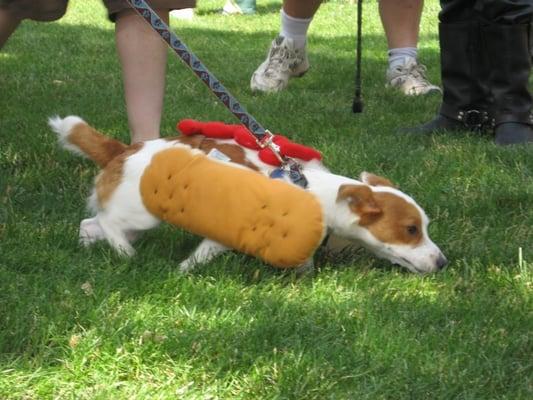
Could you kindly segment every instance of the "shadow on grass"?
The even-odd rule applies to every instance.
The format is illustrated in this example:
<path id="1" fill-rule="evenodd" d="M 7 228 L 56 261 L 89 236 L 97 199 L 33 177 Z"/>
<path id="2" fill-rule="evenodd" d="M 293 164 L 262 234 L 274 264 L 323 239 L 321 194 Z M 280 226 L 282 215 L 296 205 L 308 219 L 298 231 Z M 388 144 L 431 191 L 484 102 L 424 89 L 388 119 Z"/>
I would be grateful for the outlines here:
<path id="1" fill-rule="evenodd" d="M 404 392 L 405 382 L 410 382 L 412 395 L 421 396 L 429 391 L 443 395 L 477 394 L 485 391 L 510 393 L 522 390 L 527 361 L 527 299 L 517 295 L 507 283 L 489 281 L 483 274 L 469 281 L 447 282 L 447 278 L 424 279 L 373 272 L 358 275 L 348 271 L 326 271 L 324 276 L 297 282 L 266 270 L 257 281 L 253 272 L 261 263 L 231 256 L 194 276 L 181 276 L 159 260 L 153 260 L 153 251 L 127 264 L 112 256 L 102 266 L 102 251 L 95 254 L 84 253 L 78 257 L 79 265 L 60 274 L 68 255 L 56 257 L 28 275 L 3 270 L 1 278 L 11 282 L 9 290 L 1 292 L 3 300 L 18 301 L 16 306 L 4 307 L 2 353 L 10 359 L 21 358 L 16 363 L 18 369 L 30 371 L 36 359 L 41 368 L 53 367 L 69 360 L 71 367 L 82 357 L 113 355 L 121 347 L 121 365 L 129 354 L 148 369 L 159 367 L 164 360 L 171 359 L 174 365 L 192 366 L 216 379 L 253 378 L 267 386 L 275 384 L 280 393 L 289 397 L 305 383 L 318 390 L 336 381 L 337 393 L 352 393 L 356 387 L 381 393 Z M 94 294 L 84 295 L 80 288 L 89 267 Z M 73 332 L 83 335 L 79 349 L 70 349 L 66 343 Z M 165 338 L 157 341 L 146 336 L 146 331 Z M 386 387 L 375 380 L 385 376 Z M 248 265 L 236 266 L 242 260 Z"/>

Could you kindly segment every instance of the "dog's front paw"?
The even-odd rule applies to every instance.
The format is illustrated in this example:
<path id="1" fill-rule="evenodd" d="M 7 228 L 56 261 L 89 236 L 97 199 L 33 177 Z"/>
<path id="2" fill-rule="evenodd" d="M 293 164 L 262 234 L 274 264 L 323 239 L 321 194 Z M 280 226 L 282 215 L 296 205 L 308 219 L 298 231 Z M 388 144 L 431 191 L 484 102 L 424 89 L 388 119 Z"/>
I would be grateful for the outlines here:
<path id="1" fill-rule="evenodd" d="M 298 277 L 301 277 L 306 276 L 313 273 L 314 271 L 314 261 L 312 257 L 305 262 L 301 265 L 296 268 L 295 271 Z"/>
<path id="2" fill-rule="evenodd" d="M 193 257 L 190 257 L 186 259 L 179 264 L 179 268 L 180 272 L 185 273 L 192 271 L 197 264 Z"/>

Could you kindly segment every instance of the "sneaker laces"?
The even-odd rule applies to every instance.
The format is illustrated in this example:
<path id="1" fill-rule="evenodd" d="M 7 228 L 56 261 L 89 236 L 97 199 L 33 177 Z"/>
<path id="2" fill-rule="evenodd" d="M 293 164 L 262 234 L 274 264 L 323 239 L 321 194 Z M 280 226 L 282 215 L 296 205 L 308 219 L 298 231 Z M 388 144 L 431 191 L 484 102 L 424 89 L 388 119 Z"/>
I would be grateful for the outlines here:
<path id="1" fill-rule="evenodd" d="M 412 66 L 412 73 L 416 76 L 421 78 L 422 79 L 427 80 L 426 76 L 427 68 L 425 65 L 417 63 Z"/>
<path id="2" fill-rule="evenodd" d="M 407 68 L 406 75 L 410 75 L 420 84 L 416 87 L 426 87 L 433 86 L 429 81 L 426 76 L 427 69 L 425 65 L 417 63 L 413 63 L 413 64 L 408 66 Z"/>
<path id="3" fill-rule="evenodd" d="M 301 61 L 298 55 L 296 50 L 292 50 L 285 44 L 277 45 L 272 47 L 268 58 L 269 61 L 265 70 L 265 74 L 270 76 L 279 71 L 285 72 L 291 69 Z"/>

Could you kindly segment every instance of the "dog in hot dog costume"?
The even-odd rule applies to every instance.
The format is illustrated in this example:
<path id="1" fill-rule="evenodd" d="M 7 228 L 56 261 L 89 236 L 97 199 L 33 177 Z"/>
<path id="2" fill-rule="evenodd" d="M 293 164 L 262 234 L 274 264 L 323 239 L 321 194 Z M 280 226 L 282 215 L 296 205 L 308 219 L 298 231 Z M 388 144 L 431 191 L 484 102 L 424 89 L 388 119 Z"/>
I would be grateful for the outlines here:
<path id="1" fill-rule="evenodd" d="M 130 242 L 137 232 L 153 228 L 164 220 L 205 237 L 193 254 L 179 265 L 184 272 L 229 249 L 235 249 L 256 256 L 277 267 L 286 268 L 312 265 L 312 256 L 327 231 L 330 235 L 363 246 L 379 257 L 408 268 L 412 272 L 423 273 L 439 271 L 448 261 L 428 235 L 429 219 L 422 208 L 409 196 L 398 189 L 387 179 L 365 172 L 361 173 L 359 180 L 331 173 L 320 161 L 320 153 L 277 136 L 274 140 L 282 155 L 301 158 L 304 174 L 309 184 L 305 190 L 283 181 L 268 179 L 268 175 L 286 178 L 277 165 L 277 159 L 263 149 L 257 149 L 254 141 L 238 131 L 240 127 L 190 121 L 180 125 L 185 136 L 154 140 L 128 146 L 99 133 L 78 117 L 72 116 L 65 118 L 54 117 L 49 121 L 63 147 L 94 160 L 102 169 L 96 178 L 94 190 L 88 201 L 95 217 L 82 220 L 80 227 L 80 240 L 87 245 L 103 238 L 121 253 L 131 255 L 135 252 Z M 207 157 L 216 149 L 224 156 L 215 153 L 215 160 Z"/>

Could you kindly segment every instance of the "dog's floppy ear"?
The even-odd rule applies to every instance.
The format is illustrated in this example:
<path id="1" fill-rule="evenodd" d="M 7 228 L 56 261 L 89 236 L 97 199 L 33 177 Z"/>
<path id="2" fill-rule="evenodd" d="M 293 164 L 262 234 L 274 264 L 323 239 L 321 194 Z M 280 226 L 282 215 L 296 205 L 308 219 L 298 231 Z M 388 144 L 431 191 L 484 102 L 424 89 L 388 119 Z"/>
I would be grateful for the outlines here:
<path id="1" fill-rule="evenodd" d="M 360 178 L 362 182 L 371 186 L 386 186 L 394 188 L 396 188 L 396 184 L 395 186 L 391 181 L 386 178 L 370 173 L 365 171 L 360 174 Z"/>
<path id="2" fill-rule="evenodd" d="M 376 216 L 381 214 L 382 210 L 376 202 L 374 198 L 372 190 L 369 186 L 365 185 L 344 184 L 339 187 L 336 202 L 346 201 L 351 210 L 361 216 Z"/>

